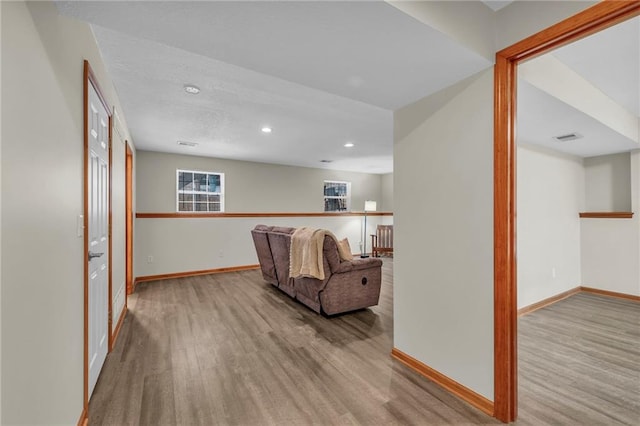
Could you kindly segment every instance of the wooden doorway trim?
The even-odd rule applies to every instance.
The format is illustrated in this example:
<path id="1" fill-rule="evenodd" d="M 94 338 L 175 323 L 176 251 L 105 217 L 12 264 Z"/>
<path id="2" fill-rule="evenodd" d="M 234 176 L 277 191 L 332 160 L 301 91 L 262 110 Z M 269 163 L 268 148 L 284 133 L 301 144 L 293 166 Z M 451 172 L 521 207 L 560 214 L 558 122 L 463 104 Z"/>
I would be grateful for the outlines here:
<path id="1" fill-rule="evenodd" d="M 126 150 L 125 157 L 125 209 L 126 221 L 125 228 L 126 252 L 125 256 L 126 268 L 126 294 L 129 295 L 133 292 L 133 211 L 133 153 L 127 141 L 125 141 Z M 127 303 L 127 299 L 125 295 L 125 307 Z"/>
<path id="2" fill-rule="evenodd" d="M 88 269 L 89 236 L 88 232 L 89 226 L 88 219 L 89 207 L 88 203 L 89 189 L 89 165 L 88 161 L 89 141 L 88 135 L 89 127 L 88 107 L 89 103 L 89 86 L 93 86 L 108 115 L 109 121 L 108 125 L 109 133 L 109 193 L 108 197 L 109 255 L 108 290 L 109 297 L 108 304 L 108 311 L 111 316 L 111 265 L 112 261 L 111 232 L 111 185 L 112 163 L 111 159 L 112 153 L 112 118 L 111 111 L 101 89 L 97 79 L 88 61 L 86 59 L 83 64 L 83 160 L 84 165 L 83 176 L 83 234 L 84 238 L 83 249 L 83 287 L 84 295 L 83 299 L 84 323 L 83 338 L 84 342 L 83 353 L 83 410 L 78 424 L 86 425 L 88 421 L 89 387 L 88 383 L 89 375 L 89 304 Z M 111 317 L 108 317 L 108 335 L 111 340 Z"/>
<path id="3" fill-rule="evenodd" d="M 640 15 L 640 1 L 618 0 L 605 0 L 565 20 L 498 52 L 496 56 L 494 90 L 494 416 L 504 422 L 515 421 L 517 416 L 517 297 L 516 252 L 516 155 L 515 134 L 517 65 L 524 60 L 530 59 L 634 17 Z"/>

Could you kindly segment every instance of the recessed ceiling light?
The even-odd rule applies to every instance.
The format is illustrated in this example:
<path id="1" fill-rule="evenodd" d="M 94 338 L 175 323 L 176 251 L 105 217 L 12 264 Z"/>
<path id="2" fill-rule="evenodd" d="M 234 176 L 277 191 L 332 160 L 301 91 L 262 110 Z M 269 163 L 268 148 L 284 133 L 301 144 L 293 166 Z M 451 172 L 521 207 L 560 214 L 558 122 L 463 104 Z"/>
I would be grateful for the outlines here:
<path id="1" fill-rule="evenodd" d="M 177 141 L 177 144 L 183 146 L 191 147 L 195 147 L 199 144 L 198 143 L 185 141 Z"/>
<path id="2" fill-rule="evenodd" d="M 267 126 L 265 126 L 261 128 L 261 131 L 264 133 L 270 133 L 272 132 L 272 128 Z"/>
<path id="3" fill-rule="evenodd" d="M 192 94 L 197 94 L 201 91 L 200 90 L 197 86 L 188 84 L 187 83 L 184 87 L 184 89 L 187 93 Z"/>
<path id="4" fill-rule="evenodd" d="M 355 146 L 354 143 L 348 142 L 349 143 L 345 143 L 344 146 L 344 147 L 349 148 L 351 148 Z"/>

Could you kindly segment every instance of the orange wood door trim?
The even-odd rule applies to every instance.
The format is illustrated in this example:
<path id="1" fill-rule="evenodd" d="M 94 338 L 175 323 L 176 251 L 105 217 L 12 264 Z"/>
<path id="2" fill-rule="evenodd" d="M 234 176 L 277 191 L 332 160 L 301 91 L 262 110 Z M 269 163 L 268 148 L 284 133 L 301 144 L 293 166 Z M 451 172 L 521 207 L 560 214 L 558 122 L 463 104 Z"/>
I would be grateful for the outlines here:
<path id="1" fill-rule="evenodd" d="M 606 0 L 496 53 L 494 92 L 494 371 L 495 393 L 494 397 L 495 417 L 504 422 L 514 421 L 517 416 L 517 346 L 516 260 L 515 251 L 516 244 L 515 219 L 516 174 L 515 131 L 517 66 L 519 62 L 532 58 L 636 16 L 640 13 L 640 1 L 618 0 Z"/>
<path id="2" fill-rule="evenodd" d="M 88 414 L 85 407 L 83 410 L 79 419 L 77 423 L 77 426 L 87 426 L 88 424 Z"/>
<path id="3" fill-rule="evenodd" d="M 108 126 L 109 124 L 109 152 L 108 150 L 109 160 L 108 171 L 109 175 L 108 182 L 109 182 L 108 197 L 108 254 L 109 258 L 108 271 L 108 347 L 107 345 L 108 353 L 112 351 L 113 345 L 113 300 L 112 302 L 113 294 L 112 285 L 113 267 L 112 220 L 112 205 L 113 183 L 112 169 L 113 159 L 113 130 L 114 120 L 112 119 L 112 115 L 109 115 Z M 110 113 L 110 109 L 106 110 Z"/>
<path id="4" fill-rule="evenodd" d="M 133 153 L 127 141 L 125 141 L 126 150 L 125 155 L 125 213 L 126 217 L 125 230 L 125 235 L 126 247 L 125 260 L 126 264 L 125 268 L 126 272 L 126 294 L 128 295 L 133 292 L 133 210 Z M 127 298 L 125 295 L 125 306 L 127 306 Z"/>

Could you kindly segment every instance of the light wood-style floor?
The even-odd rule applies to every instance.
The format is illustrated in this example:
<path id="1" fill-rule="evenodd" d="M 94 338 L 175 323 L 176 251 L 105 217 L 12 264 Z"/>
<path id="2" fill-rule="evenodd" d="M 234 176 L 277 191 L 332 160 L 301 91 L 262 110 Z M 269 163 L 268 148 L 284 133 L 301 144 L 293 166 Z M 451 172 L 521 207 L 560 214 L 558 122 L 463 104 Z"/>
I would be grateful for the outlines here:
<path id="1" fill-rule="evenodd" d="M 519 417 L 534 424 L 595 425 L 640 425 L 640 306 L 637 302 L 585 293 L 580 293 L 519 319 Z"/>
<path id="2" fill-rule="evenodd" d="M 129 301 L 130 309 L 113 352 L 109 354 L 90 404 L 90 425 L 302 425 L 311 424 L 410 425 L 481 425 L 500 424 L 390 358 L 393 341 L 392 259 L 385 259 L 381 300 L 379 306 L 332 318 L 320 316 L 263 281 L 258 270 L 161 281 L 141 284 Z M 563 302 L 523 318 L 520 327 L 520 424 L 541 425 L 639 424 L 630 422 L 639 413 L 637 387 L 634 394 L 633 379 L 639 376 L 638 324 L 640 319 L 638 306 L 628 302 L 579 295 L 579 305 L 557 312 Z M 588 347 L 593 338 L 587 337 L 555 361 L 549 353 L 560 353 L 576 336 L 567 328 L 577 322 L 581 336 L 596 311 L 616 310 L 594 323 L 599 325 L 594 347 Z M 576 379 L 595 382 L 594 391 L 572 380 Z M 599 353 L 616 359 L 609 364 L 592 354 Z M 616 335 L 612 350 L 604 337 Z M 604 371 L 590 375 L 585 373 L 600 365 Z M 559 328 L 564 334 L 548 336 Z M 621 319 L 626 328 L 613 322 Z M 595 362 L 595 367 L 588 367 L 585 362 Z M 600 386 L 603 379 L 612 385 Z M 575 388 L 560 388 L 568 383 Z"/>

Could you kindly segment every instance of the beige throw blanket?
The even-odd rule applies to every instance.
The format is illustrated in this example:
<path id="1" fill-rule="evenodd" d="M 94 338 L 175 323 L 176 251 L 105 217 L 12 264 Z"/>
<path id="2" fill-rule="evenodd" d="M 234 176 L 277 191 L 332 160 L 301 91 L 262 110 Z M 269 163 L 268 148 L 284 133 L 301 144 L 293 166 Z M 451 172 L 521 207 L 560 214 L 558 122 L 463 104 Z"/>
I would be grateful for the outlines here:
<path id="1" fill-rule="evenodd" d="M 302 276 L 316 278 L 321 280 L 325 279 L 323 263 L 323 245 L 325 236 L 329 236 L 334 239 L 338 248 L 340 257 L 343 260 L 351 259 L 351 253 L 344 253 L 344 248 L 339 244 L 335 235 L 328 230 L 303 227 L 298 229 L 292 234 L 290 252 L 290 277 L 295 278 Z"/>

